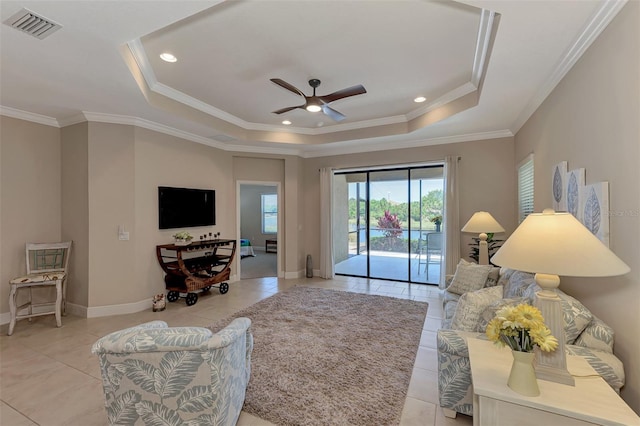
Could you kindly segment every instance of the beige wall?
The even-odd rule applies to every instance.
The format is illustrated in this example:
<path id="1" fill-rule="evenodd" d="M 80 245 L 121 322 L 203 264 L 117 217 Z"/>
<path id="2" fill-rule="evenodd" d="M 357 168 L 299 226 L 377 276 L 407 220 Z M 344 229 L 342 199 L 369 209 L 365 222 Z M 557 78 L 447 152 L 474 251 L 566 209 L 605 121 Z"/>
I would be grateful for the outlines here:
<path id="1" fill-rule="evenodd" d="M 167 135 L 136 127 L 135 136 L 135 225 L 132 232 L 132 239 L 135 243 L 135 280 L 125 284 L 130 292 L 129 301 L 139 301 L 165 291 L 164 274 L 159 265 L 155 253 L 156 245 L 172 242 L 172 235 L 180 229 L 158 230 L 158 201 L 157 186 L 167 186 L 212 189 L 216 191 L 216 226 L 186 228 L 194 237 L 211 232 L 221 232 L 221 238 L 235 239 L 235 190 L 232 185 L 232 159 L 229 153 Z"/>
<path id="2" fill-rule="evenodd" d="M 234 158 L 234 181 L 277 182 L 282 183 L 280 206 L 281 210 L 278 252 L 278 275 L 284 273 L 286 277 L 290 278 L 300 275 L 303 270 L 304 254 L 300 249 L 302 243 L 303 219 L 300 215 L 302 204 L 302 159 L 290 156 L 277 157 L 272 155 L 256 156 L 236 154 Z"/>
<path id="3" fill-rule="evenodd" d="M 67 283 L 67 298 L 71 308 L 73 304 L 84 307 L 89 306 L 89 185 L 88 162 L 88 131 L 89 123 L 85 122 L 61 129 L 62 153 L 62 221 L 61 225 L 63 238 L 73 240 L 72 254 L 72 260 L 69 265 L 70 269 L 70 278 Z"/>
<path id="4" fill-rule="evenodd" d="M 131 285 L 136 282 L 134 272 L 136 261 L 134 248 L 135 238 L 123 242 L 118 239 L 118 226 L 122 225 L 135 237 L 135 218 L 134 203 L 135 199 L 134 130 L 133 126 L 98 123 L 89 123 L 88 142 L 88 176 L 89 242 L 89 307 L 124 303 L 153 296 L 140 292 L 140 286 Z"/>
<path id="5" fill-rule="evenodd" d="M 233 155 L 233 176 L 235 180 L 263 182 L 283 182 L 285 177 L 284 160 L 280 158 L 256 157 Z"/>
<path id="6" fill-rule="evenodd" d="M 614 329 L 616 334 L 614 352 L 625 363 L 626 383 L 621 395 L 635 411 L 640 413 L 640 277 L 640 133 L 640 3 L 632 0 L 621 11 L 525 125 L 516 135 L 516 159 L 520 159 L 533 151 L 535 155 L 535 211 L 551 206 L 551 172 L 553 165 L 561 161 L 568 161 L 569 169 L 586 168 L 586 184 L 608 181 L 610 190 L 610 248 L 631 267 L 631 272 L 623 277 L 590 279 L 562 278 L 561 288 L 578 299 Z"/>
<path id="7" fill-rule="evenodd" d="M 306 254 L 303 250 L 304 246 L 304 234 L 306 223 L 306 218 L 303 213 L 304 209 L 304 199 L 303 195 L 306 190 L 303 182 L 305 165 L 302 159 L 297 157 L 285 157 L 285 187 L 284 189 L 286 202 L 284 206 L 286 222 L 283 230 L 285 234 L 285 261 L 284 269 L 288 277 L 293 277 L 297 274 L 303 276 L 306 263 Z"/>
<path id="8" fill-rule="evenodd" d="M 0 261 L 0 312 L 7 313 L 9 288 L 8 281 L 12 278 L 25 273 L 25 242 L 55 242 L 61 240 L 61 150 L 59 129 L 2 116 L 0 116 L 0 193 L 2 197 L 2 214 L 0 218 L 0 228 L 2 236 L 0 243 L 2 255 Z"/>
<path id="9" fill-rule="evenodd" d="M 443 161 L 446 155 L 462 156 L 459 166 L 460 227 L 462 227 L 475 211 L 482 210 L 489 211 L 502 225 L 508 233 L 512 232 L 517 222 L 516 198 L 514 150 L 512 138 L 495 139 L 388 151 L 316 158 L 305 160 L 304 191 L 305 202 L 304 215 L 306 219 L 305 250 L 313 256 L 315 262 L 319 265 L 319 254 L 320 214 L 326 213 L 320 204 L 319 187 L 319 169 L 323 167 L 346 168 L 366 167 L 373 165 L 384 165 L 418 163 L 432 161 Z M 468 257 L 469 251 L 467 243 L 471 242 L 471 235 L 461 234 L 461 257 Z"/>

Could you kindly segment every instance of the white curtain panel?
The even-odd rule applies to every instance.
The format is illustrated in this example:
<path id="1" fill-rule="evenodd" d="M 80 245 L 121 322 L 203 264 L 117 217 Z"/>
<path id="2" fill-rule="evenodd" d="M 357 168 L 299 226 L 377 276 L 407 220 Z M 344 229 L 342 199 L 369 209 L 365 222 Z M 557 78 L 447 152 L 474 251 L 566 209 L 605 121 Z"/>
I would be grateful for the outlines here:
<path id="1" fill-rule="evenodd" d="M 445 214 L 444 223 L 444 254 L 445 252 L 444 266 L 441 270 L 440 284 L 441 288 L 444 284 L 445 275 L 453 275 L 460 258 L 460 234 L 459 211 L 458 172 L 459 156 L 447 156 L 445 159 L 445 166 L 444 170 L 445 178 L 445 195 L 444 200 L 445 206 L 444 210 Z"/>
<path id="2" fill-rule="evenodd" d="M 331 280 L 334 276 L 333 234 L 333 168 L 321 168 L 320 171 L 320 277 Z"/>

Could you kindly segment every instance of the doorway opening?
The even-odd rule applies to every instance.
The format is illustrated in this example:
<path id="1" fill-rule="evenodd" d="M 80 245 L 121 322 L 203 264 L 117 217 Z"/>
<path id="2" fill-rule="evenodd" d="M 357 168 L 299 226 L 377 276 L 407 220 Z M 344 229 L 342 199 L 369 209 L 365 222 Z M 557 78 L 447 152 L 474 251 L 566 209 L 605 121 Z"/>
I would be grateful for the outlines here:
<path id="1" fill-rule="evenodd" d="M 333 245 L 335 274 L 344 275 L 428 284 L 439 284 L 444 256 L 443 249 L 444 185 L 444 164 L 423 166 L 355 171 L 335 171 L 334 176 L 334 205 L 333 218 L 334 226 Z"/>
<path id="2" fill-rule="evenodd" d="M 280 209 L 279 184 L 273 183 L 251 182 L 238 182 L 239 242 L 239 247 L 237 256 L 240 279 L 248 279 L 278 276 L 278 236 L 280 232 Z"/>

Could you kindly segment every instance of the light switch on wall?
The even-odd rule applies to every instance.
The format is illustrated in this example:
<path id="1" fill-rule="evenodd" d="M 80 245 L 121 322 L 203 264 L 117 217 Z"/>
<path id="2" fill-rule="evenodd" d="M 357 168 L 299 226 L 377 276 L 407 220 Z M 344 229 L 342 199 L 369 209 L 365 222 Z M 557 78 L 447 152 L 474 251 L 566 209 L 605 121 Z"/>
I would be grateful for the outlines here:
<path id="1" fill-rule="evenodd" d="M 125 229 L 124 225 L 119 225 L 118 228 L 118 239 L 122 241 L 128 241 L 129 239 L 129 232 L 127 231 L 125 231 Z"/>

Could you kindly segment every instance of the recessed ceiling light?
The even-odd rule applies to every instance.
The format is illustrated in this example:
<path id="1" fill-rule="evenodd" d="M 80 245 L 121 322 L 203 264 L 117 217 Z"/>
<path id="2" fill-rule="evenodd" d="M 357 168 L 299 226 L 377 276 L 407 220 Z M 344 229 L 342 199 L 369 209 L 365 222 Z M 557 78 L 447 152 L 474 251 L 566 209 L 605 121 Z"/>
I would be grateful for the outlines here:
<path id="1" fill-rule="evenodd" d="M 284 120 L 283 122 L 282 120 L 282 124 L 287 125 L 291 125 L 292 123 L 292 122 L 288 120 Z"/>
<path id="2" fill-rule="evenodd" d="M 160 55 L 160 58 L 165 61 L 168 62 L 172 63 L 177 62 L 177 59 L 173 54 L 165 52 Z"/>
<path id="3" fill-rule="evenodd" d="M 422 96 L 421 96 L 414 98 L 414 102 L 419 103 L 425 102 L 426 100 L 426 98 Z"/>

